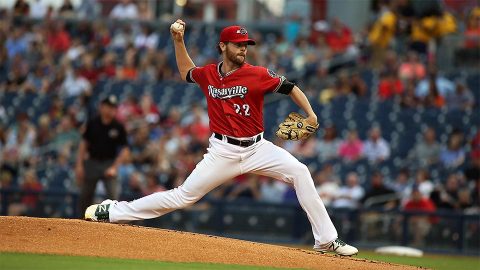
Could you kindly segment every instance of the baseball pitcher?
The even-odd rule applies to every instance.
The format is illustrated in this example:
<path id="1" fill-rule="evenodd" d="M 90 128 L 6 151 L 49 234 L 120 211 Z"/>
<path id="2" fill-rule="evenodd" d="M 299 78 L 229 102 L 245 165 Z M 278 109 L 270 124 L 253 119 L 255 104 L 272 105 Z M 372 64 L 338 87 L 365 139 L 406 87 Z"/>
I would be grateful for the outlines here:
<path id="1" fill-rule="evenodd" d="M 317 117 L 303 92 L 296 86 L 285 78 L 264 67 L 253 66 L 245 62 L 249 45 L 255 45 L 255 41 L 249 38 L 247 30 L 240 26 L 229 26 L 222 30 L 217 48 L 222 58 L 221 62 L 200 67 L 196 67 L 189 55 L 184 42 L 185 22 L 178 19 L 170 28 L 174 43 L 177 65 L 182 79 L 187 82 L 198 84 L 207 100 L 211 134 L 208 151 L 182 185 L 169 191 L 159 192 L 130 202 L 106 200 L 101 204 L 88 207 L 85 213 L 85 219 L 94 221 L 119 222 L 156 218 L 172 211 L 192 205 L 214 188 L 239 175 L 247 173 L 259 174 L 287 182 L 294 186 L 300 204 L 306 213 L 311 224 L 315 241 L 314 249 L 321 252 L 327 251 L 342 255 L 349 256 L 357 254 L 358 249 L 341 241 L 322 201 L 316 191 L 308 168 L 288 152 L 263 138 L 264 127 L 263 122 L 263 107 L 264 95 L 271 92 L 287 95 L 307 114 L 306 118 L 297 113 L 292 113 L 280 124 L 276 135 L 283 139 L 293 140 L 306 139 L 318 129 Z"/>

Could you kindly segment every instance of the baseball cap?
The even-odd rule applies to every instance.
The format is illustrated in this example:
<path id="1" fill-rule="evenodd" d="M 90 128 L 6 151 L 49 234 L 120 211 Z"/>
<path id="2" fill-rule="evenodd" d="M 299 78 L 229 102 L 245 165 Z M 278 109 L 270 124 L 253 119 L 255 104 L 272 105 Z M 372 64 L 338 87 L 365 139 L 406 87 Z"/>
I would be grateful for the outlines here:
<path id="1" fill-rule="evenodd" d="M 105 104 L 116 107 L 118 106 L 118 101 L 116 96 L 114 95 L 109 95 L 101 100 L 101 104 Z"/>
<path id="2" fill-rule="evenodd" d="M 220 42 L 235 42 L 233 43 L 247 42 L 248 45 L 255 45 L 256 43 L 253 39 L 249 39 L 247 29 L 241 26 L 235 25 L 234 26 L 230 26 L 226 27 L 221 31 L 220 36 Z"/>

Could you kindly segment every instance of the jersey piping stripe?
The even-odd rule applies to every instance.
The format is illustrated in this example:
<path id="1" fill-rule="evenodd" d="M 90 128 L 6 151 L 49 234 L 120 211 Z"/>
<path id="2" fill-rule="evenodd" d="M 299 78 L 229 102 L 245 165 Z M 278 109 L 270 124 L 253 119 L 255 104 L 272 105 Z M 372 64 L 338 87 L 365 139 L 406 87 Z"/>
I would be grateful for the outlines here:
<path id="1" fill-rule="evenodd" d="M 223 61 L 219 63 L 218 63 L 217 67 L 217 71 L 219 76 L 224 78 L 225 77 L 226 77 L 234 72 L 240 68 L 238 68 L 234 69 L 228 72 L 223 75 L 222 76 L 221 67 L 223 65 Z"/>
<path id="2" fill-rule="evenodd" d="M 279 83 L 276 88 L 275 88 L 273 92 L 277 92 L 278 90 L 286 79 L 283 75 L 282 77 L 281 75 Z"/>

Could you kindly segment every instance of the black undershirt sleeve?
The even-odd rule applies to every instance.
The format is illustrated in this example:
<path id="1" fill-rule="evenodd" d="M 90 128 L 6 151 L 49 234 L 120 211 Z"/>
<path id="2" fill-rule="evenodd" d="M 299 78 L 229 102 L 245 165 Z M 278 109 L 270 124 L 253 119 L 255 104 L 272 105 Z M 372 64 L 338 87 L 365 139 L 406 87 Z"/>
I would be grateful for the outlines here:
<path id="1" fill-rule="evenodd" d="M 187 72 L 186 79 L 186 81 L 189 83 L 196 83 L 193 79 L 192 74 L 192 70 L 196 67 L 192 68 Z"/>
<path id="2" fill-rule="evenodd" d="M 277 92 L 285 95 L 289 95 L 290 93 L 293 89 L 295 85 L 294 83 L 287 81 L 289 80 L 284 80 L 282 84 L 277 91 Z"/>

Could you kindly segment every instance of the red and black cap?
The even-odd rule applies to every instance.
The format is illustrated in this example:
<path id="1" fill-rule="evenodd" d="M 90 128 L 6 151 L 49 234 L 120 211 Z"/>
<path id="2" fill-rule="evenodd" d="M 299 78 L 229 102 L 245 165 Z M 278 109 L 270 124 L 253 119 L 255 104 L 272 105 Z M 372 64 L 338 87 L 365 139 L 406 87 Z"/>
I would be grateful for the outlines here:
<path id="1" fill-rule="evenodd" d="M 230 26 L 225 28 L 221 31 L 220 38 L 220 42 L 232 42 L 236 43 L 247 42 L 248 45 L 255 45 L 256 43 L 253 39 L 249 39 L 247 29 L 241 26 L 233 25 L 235 26 Z"/>

